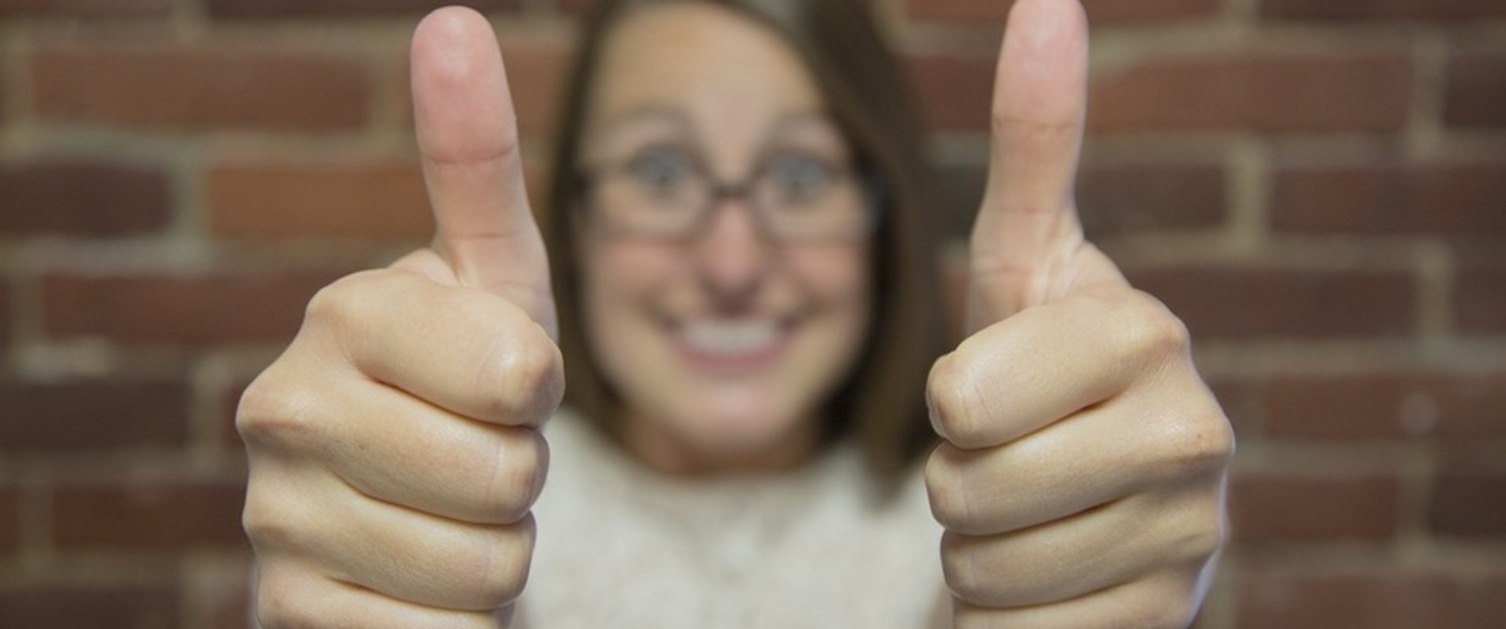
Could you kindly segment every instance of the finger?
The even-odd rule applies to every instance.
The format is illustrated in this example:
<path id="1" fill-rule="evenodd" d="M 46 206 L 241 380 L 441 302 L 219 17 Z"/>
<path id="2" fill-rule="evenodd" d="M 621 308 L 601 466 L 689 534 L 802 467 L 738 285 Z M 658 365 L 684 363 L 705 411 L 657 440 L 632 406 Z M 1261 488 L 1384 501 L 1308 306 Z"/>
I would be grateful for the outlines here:
<path id="1" fill-rule="evenodd" d="M 1210 427 L 1223 424 L 1217 404 L 1189 367 L 1169 377 L 1178 380 L 1176 396 L 1162 394 L 1169 386 L 1136 388 L 1104 404 L 1092 407 L 1001 447 L 966 450 L 944 443 L 935 449 L 926 463 L 925 479 L 934 516 L 949 531 L 974 535 L 994 534 L 1018 530 L 1068 517 L 1143 491 L 1185 483 L 1188 478 L 1206 478 L 1220 468 L 1222 445 L 1233 437 L 1209 438 Z"/>
<path id="2" fill-rule="evenodd" d="M 562 362 L 557 346 L 520 308 L 501 297 L 486 292 L 448 288 L 402 270 L 375 270 L 351 275 L 320 291 L 310 303 L 305 329 L 311 330 L 307 341 L 329 345 L 313 355 L 343 355 L 362 375 L 397 388 L 457 414 L 482 421 L 511 426 L 540 426 L 558 405 L 565 389 Z"/>
<path id="3" fill-rule="evenodd" d="M 266 563 L 305 562 L 316 567 L 326 578 L 372 590 L 382 595 L 426 607 L 465 611 L 487 611 L 514 602 L 526 583 L 535 537 L 535 525 L 531 516 L 509 525 L 479 525 L 450 520 L 368 498 L 332 476 L 303 474 L 297 478 L 286 468 L 260 467 L 261 478 L 247 486 L 246 528 L 258 541 L 258 556 Z"/>
<path id="4" fill-rule="evenodd" d="M 528 204 L 512 99 L 494 33 L 485 18 L 471 8 L 449 7 L 434 11 L 421 22 L 412 40 L 412 86 L 418 142 L 437 229 L 435 245 L 465 285 L 493 291 L 517 304 L 554 335 L 555 319 L 544 246 Z"/>
<path id="5" fill-rule="evenodd" d="M 500 621 L 511 615 L 511 605 L 503 610 L 476 612 L 430 608 L 383 596 L 368 589 L 329 580 L 307 567 L 289 562 L 276 562 L 259 566 L 256 590 L 258 624 L 267 629 L 282 627 L 359 627 L 367 629 L 404 629 L 418 627 L 429 629 L 494 629 L 507 625 Z"/>
<path id="6" fill-rule="evenodd" d="M 326 387 L 327 403 L 345 417 L 324 445 L 332 451 L 324 457 L 334 473 L 362 493 L 377 499 L 446 518 L 481 524 L 506 524 L 518 521 L 526 515 L 542 489 L 548 468 L 548 448 L 539 430 L 492 425 L 456 416 L 385 385 L 368 381 L 357 381 L 336 391 Z M 357 424 L 381 424 L 382 430 L 375 434 Z"/>
<path id="7" fill-rule="evenodd" d="M 1128 627 L 1186 627 L 1192 622 L 1206 586 L 1197 574 L 1169 571 L 1148 576 L 1130 583 L 1091 593 L 1071 600 L 1026 607 L 1000 609 L 979 606 L 960 601 L 955 603 L 952 626 L 956 629 L 1122 629 Z"/>
<path id="8" fill-rule="evenodd" d="M 1184 358 L 1187 343 L 1185 327 L 1158 302 L 1135 291 L 1093 291 L 1089 290 L 1023 312 L 985 328 L 962 342 L 956 350 L 935 361 L 926 387 L 933 428 L 947 441 L 963 449 L 990 447 L 1012 442 L 1126 390 L 1134 381 L 1171 360 Z"/>
<path id="9" fill-rule="evenodd" d="M 1053 292 L 1054 273 L 1083 241 L 1072 193 L 1082 135 L 1086 96 L 1087 58 L 1087 21 L 1078 0 L 1019 0 L 1011 10 L 996 75 L 992 115 L 993 136 L 987 187 L 971 237 L 970 331 L 1043 301 Z"/>
<path id="10" fill-rule="evenodd" d="M 969 603 L 993 607 L 1027 607 L 1068 600 L 1128 581 L 1165 566 L 1194 572 L 1215 553 L 1221 538 L 1217 514 L 1221 505 L 1217 492 L 1201 487 L 1188 487 L 1165 495 L 1139 496 L 1046 524 L 1003 535 L 974 536 L 944 532 L 941 548 L 942 564 L 947 583 L 957 597 Z"/>

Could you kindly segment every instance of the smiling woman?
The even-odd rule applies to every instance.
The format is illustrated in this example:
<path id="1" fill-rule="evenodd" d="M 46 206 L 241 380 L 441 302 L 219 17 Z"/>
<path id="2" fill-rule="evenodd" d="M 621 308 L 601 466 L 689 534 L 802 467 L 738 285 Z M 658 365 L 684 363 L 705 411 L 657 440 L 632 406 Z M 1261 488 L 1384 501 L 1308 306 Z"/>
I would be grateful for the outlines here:
<path id="1" fill-rule="evenodd" d="M 849 0 L 606 1 L 589 24 L 573 82 L 542 236 L 527 203 L 511 98 L 490 24 L 469 9 L 441 9 L 422 22 L 412 43 L 415 120 L 437 232 L 435 242 L 382 269 L 347 276 L 315 296 L 297 340 L 247 390 L 238 413 L 252 468 L 244 521 L 259 555 L 258 612 L 266 627 L 481 627 L 512 619 L 539 627 L 1041 627 L 1177 627 L 1191 622 L 1222 541 L 1224 476 L 1233 443 L 1227 420 L 1192 366 L 1185 327 L 1156 300 L 1130 287 L 1112 262 L 1083 238 L 1071 196 L 1082 129 L 1086 67 L 1086 19 L 1075 0 L 1019 0 L 1009 22 L 994 101 L 993 166 L 973 237 L 968 338 L 944 357 L 936 351 L 919 134 L 895 64 L 861 6 Z"/>

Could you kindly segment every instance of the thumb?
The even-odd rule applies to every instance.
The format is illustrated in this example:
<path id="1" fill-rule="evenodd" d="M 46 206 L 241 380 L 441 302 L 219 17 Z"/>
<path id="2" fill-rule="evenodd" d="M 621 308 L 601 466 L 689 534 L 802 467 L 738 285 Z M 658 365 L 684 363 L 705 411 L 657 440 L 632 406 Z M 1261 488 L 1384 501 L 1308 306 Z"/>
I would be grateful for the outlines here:
<path id="1" fill-rule="evenodd" d="M 1072 196 L 1083 131 L 1087 73 L 1087 19 L 1078 0 L 1018 0 L 1010 13 L 996 75 L 993 99 L 991 153 L 987 187 L 971 236 L 969 333 L 1044 301 L 1061 290 L 1071 263 L 1084 241 Z"/>
<path id="2" fill-rule="evenodd" d="M 529 206 L 513 105 L 497 41 L 488 20 L 472 9 L 449 6 L 430 13 L 417 27 L 411 47 L 412 88 L 417 136 L 427 188 L 436 223 L 435 250 L 444 258 L 462 285 L 494 292 L 522 308 L 554 337 L 557 328 L 545 248 Z"/>

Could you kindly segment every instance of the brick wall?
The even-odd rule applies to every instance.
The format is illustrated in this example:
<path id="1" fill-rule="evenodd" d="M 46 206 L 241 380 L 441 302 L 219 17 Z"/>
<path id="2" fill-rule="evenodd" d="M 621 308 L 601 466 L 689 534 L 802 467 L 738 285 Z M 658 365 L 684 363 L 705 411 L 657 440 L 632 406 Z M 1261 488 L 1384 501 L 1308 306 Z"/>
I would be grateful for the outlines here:
<path id="1" fill-rule="evenodd" d="M 1091 131 L 1080 195 L 1085 224 L 1138 282 L 1186 317 L 1197 340 L 1199 364 L 1224 401 L 1241 437 L 1230 507 L 1237 533 L 1199 625 L 1203 629 L 1493 627 L 1506 615 L 1506 6 L 1498 0 L 1087 0 L 1095 31 Z M 380 263 L 425 240 L 430 228 L 415 164 L 405 77 L 407 37 L 430 0 L 0 0 L 0 627 L 204 629 L 241 626 L 248 561 L 238 522 L 244 461 L 230 423 L 237 393 L 290 336 L 313 289 L 350 270 Z M 949 185 L 944 209 L 953 235 L 964 234 L 981 187 L 991 69 L 1007 1 L 876 0 L 877 8 L 912 62 L 936 135 L 932 149 Z M 575 0 L 498 0 L 474 3 L 492 13 L 501 34 L 531 160 L 546 156 L 558 70 L 571 53 Z"/>

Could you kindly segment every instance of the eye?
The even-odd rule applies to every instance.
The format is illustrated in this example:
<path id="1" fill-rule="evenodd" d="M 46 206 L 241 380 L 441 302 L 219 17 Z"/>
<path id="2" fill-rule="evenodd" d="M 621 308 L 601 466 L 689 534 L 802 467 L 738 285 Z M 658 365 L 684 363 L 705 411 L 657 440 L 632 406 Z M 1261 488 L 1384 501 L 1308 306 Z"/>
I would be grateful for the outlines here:
<path id="1" fill-rule="evenodd" d="M 775 157 L 767 162 L 764 176 L 782 201 L 796 204 L 810 202 L 827 190 L 838 177 L 837 168 L 830 162 L 814 155 L 795 153 L 787 153 Z"/>
<path id="2" fill-rule="evenodd" d="M 646 149 L 633 156 L 625 165 L 625 171 L 638 186 L 657 194 L 668 194 L 695 181 L 698 171 L 695 160 L 685 150 L 673 147 L 660 146 Z"/>

